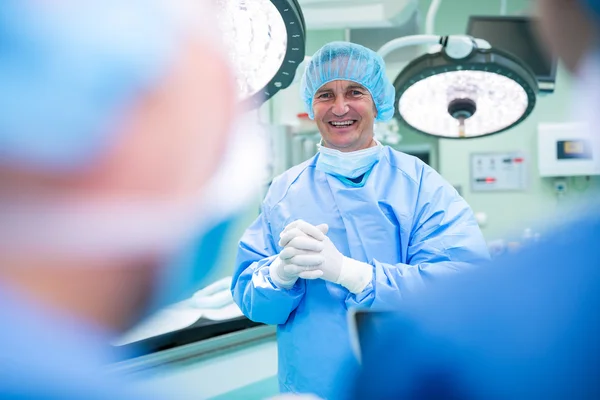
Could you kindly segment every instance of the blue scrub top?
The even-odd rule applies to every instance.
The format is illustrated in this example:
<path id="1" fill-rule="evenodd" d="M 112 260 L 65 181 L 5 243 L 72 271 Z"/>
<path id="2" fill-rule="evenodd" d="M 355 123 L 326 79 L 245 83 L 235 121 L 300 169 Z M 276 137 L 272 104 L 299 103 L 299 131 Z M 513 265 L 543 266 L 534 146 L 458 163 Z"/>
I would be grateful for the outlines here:
<path id="1" fill-rule="evenodd" d="M 116 353 L 109 344 L 110 334 L 100 328 L 36 303 L 12 288 L 0 283 L 0 399 L 33 399 L 56 400 L 95 399 L 99 400 L 136 399 L 150 399 L 165 398 L 156 393 L 142 393 L 133 388 L 132 381 L 106 375 L 106 366 L 116 360 Z"/>
<path id="2" fill-rule="evenodd" d="M 262 207 L 262 212 L 240 240 L 232 289 L 234 299 L 246 316 L 255 321 L 278 325 L 279 382 L 282 392 L 313 393 L 325 399 L 334 398 L 333 384 L 340 364 L 351 352 L 347 321 L 347 310 L 354 307 L 394 309 L 398 307 L 407 293 L 418 290 L 440 276 L 463 269 L 473 263 L 481 264 L 489 259 L 487 247 L 470 208 L 453 187 L 431 168 L 416 158 L 396 151 L 386 146 L 363 186 L 352 185 L 315 168 L 318 155 L 286 172 L 273 181 Z M 279 234 L 290 223 L 300 218 L 314 225 L 325 223 L 329 225 L 329 237 L 343 255 L 372 265 L 374 273 L 372 282 L 359 294 L 352 294 L 342 286 L 322 280 L 298 280 L 291 290 L 277 288 L 270 279 L 268 267 L 282 249 L 278 246 Z"/>
<path id="3" fill-rule="evenodd" d="M 351 390 L 344 397 L 350 399 L 431 399 L 435 398 L 480 400 L 514 399 L 600 399 L 600 217 L 589 217 L 562 229 L 543 241 L 516 254 L 500 258 L 490 266 L 430 286 L 427 294 L 407 301 L 403 312 L 390 316 L 388 320 L 368 334 L 369 339 L 363 355 L 363 369 L 357 374 L 347 373 L 336 384 L 341 394 L 351 381 Z M 355 365 L 350 361 L 345 366 L 350 369 Z"/>

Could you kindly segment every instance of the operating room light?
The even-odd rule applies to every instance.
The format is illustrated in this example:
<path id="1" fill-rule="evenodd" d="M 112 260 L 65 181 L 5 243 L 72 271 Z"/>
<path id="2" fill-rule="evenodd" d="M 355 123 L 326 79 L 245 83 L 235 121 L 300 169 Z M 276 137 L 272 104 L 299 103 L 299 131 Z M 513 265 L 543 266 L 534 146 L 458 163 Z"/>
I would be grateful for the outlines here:
<path id="1" fill-rule="evenodd" d="M 304 23 L 300 8 L 295 0 L 218 0 L 217 2 L 221 10 L 219 21 L 236 72 L 240 101 L 254 99 L 254 103 L 261 103 L 291 83 L 297 66 L 304 57 Z"/>
<path id="2" fill-rule="evenodd" d="M 457 36 L 413 35 L 393 40 L 382 47 L 379 52 L 383 56 L 401 47 L 419 44 L 435 45 L 439 47 L 410 62 L 400 73 L 393 84 L 396 90 L 396 118 L 403 124 L 418 132 L 444 138 L 473 138 L 499 133 L 517 125 L 530 115 L 535 105 L 538 86 L 535 75 L 529 66 L 513 55 L 491 47 L 487 42 L 467 36 Z"/>
<path id="3" fill-rule="evenodd" d="M 442 137 L 476 137 L 504 130 L 517 122 L 525 113 L 528 107 L 528 97 L 525 89 L 513 80 L 502 75 L 487 71 L 452 71 L 438 74 L 416 82 L 406 90 L 400 98 L 398 107 L 399 113 L 405 122 L 419 131 Z"/>

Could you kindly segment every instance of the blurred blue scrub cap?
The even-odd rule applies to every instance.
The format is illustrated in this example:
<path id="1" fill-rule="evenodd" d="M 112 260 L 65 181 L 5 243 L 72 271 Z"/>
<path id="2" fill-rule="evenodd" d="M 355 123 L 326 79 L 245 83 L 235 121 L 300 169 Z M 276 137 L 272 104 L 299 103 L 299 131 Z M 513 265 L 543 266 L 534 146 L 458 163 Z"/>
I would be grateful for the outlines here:
<path id="1" fill-rule="evenodd" d="M 40 169 L 72 169 L 87 163 L 107 147 L 119 121 L 138 94 L 164 71 L 174 44 L 173 21 L 167 20 L 160 0 L 101 0 L 44 2 L 29 0 L 3 0 L 0 14 L 0 165 L 16 165 Z"/>
<path id="2" fill-rule="evenodd" d="M 370 92 L 377 110 L 376 121 L 384 122 L 392 119 L 394 112 L 395 90 L 386 75 L 384 60 L 375 52 L 360 45 L 348 42 L 333 42 L 326 45 L 316 52 L 307 65 L 301 83 L 301 95 L 310 118 L 315 119 L 312 105 L 314 96 L 318 89 L 329 82 L 337 80 L 346 80 L 355 82 L 363 86 Z"/>

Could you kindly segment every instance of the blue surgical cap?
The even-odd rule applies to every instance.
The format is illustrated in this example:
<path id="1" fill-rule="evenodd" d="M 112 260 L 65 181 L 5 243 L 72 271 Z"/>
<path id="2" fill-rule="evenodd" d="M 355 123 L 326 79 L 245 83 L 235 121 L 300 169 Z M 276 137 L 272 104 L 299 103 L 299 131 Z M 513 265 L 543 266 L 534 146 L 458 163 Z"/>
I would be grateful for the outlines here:
<path id="1" fill-rule="evenodd" d="M 301 84 L 301 95 L 310 118 L 315 119 L 312 105 L 314 96 L 317 90 L 325 84 L 337 80 L 346 80 L 355 82 L 363 86 L 370 92 L 377 110 L 376 121 L 384 122 L 390 120 L 394 114 L 395 89 L 386 76 L 384 61 L 377 53 L 360 45 L 348 42 L 333 42 L 326 45 L 316 52 L 306 67 Z"/>
<path id="2" fill-rule="evenodd" d="M 72 169 L 86 163 L 109 145 L 109 133 L 113 133 L 119 120 L 136 97 L 143 90 L 164 71 L 169 60 L 168 53 L 174 49 L 173 21 L 169 21 L 157 0 L 100 0 L 43 2 L 30 0 L 3 0 L 0 12 L 0 165 L 18 165 L 36 169 Z"/>

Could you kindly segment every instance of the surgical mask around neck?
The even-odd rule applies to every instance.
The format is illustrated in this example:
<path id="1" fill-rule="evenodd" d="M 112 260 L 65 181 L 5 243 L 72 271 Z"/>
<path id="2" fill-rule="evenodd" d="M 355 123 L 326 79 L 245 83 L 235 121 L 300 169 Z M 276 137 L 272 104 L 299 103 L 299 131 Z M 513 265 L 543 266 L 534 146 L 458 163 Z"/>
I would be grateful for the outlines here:
<path id="1" fill-rule="evenodd" d="M 316 169 L 331 175 L 353 179 L 361 176 L 371 169 L 379 160 L 383 147 L 380 142 L 374 139 L 376 145 L 365 149 L 352 152 L 345 152 L 325 147 L 321 144 L 318 145 L 320 153 L 316 165 Z"/>

